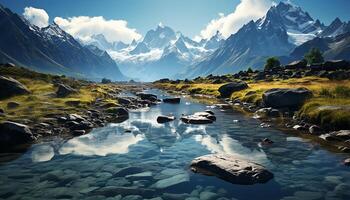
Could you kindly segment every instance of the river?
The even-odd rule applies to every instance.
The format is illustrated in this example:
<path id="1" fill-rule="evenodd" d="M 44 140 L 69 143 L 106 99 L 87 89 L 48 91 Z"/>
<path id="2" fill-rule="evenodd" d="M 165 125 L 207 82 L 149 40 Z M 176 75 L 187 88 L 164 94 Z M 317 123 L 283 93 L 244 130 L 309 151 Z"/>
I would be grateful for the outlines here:
<path id="1" fill-rule="evenodd" d="M 109 124 L 105 127 L 95 129 L 89 134 L 75 138 L 67 139 L 58 137 L 50 138 L 32 146 L 23 154 L 12 160 L 0 163 L 0 199 L 123 199 L 127 200 L 136 199 L 180 199 L 197 200 L 223 199 L 255 200 L 259 199 L 278 200 L 324 199 L 331 200 L 350 199 L 350 169 L 342 164 L 347 155 L 331 152 L 323 148 L 318 144 L 273 128 L 261 128 L 259 120 L 232 110 L 221 110 L 183 97 L 180 104 L 160 104 L 147 109 L 131 112 L 128 120 L 122 123 Z M 235 185 L 216 178 L 190 172 L 189 165 L 193 158 L 211 153 L 227 153 L 250 160 L 263 165 L 274 174 L 274 178 L 265 184 L 248 185 Z M 209 109 L 215 112 L 217 119 L 215 123 L 207 125 L 186 125 L 179 120 L 164 124 L 158 124 L 155 119 L 160 115 L 174 114 L 178 119 L 183 114 L 188 114 Z M 275 142 L 269 146 L 260 146 L 259 141 L 264 138 L 269 138 Z M 161 98 L 167 94 L 157 90 L 147 91 L 156 94 Z"/>

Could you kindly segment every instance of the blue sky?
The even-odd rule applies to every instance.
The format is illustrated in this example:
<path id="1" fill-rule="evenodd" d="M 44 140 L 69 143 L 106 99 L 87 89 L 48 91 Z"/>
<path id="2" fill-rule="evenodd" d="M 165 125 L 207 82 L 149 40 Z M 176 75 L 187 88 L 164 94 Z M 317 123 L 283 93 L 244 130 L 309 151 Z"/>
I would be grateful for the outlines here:
<path id="1" fill-rule="evenodd" d="M 240 0 L 73 0 L 60 0 L 56 1 L 52 0 L 0 0 L 1 4 L 20 14 L 23 13 L 24 8 L 29 6 L 43 9 L 48 13 L 51 22 L 56 17 L 66 18 L 76 16 L 104 16 L 105 19 L 117 19 L 127 21 L 129 27 L 137 30 L 142 36 L 149 30 L 153 28 L 160 22 L 171 27 L 176 30 L 180 31 L 187 36 L 193 37 L 199 34 L 208 24 L 211 20 L 219 17 L 217 13 L 222 13 L 227 16 L 234 11 L 236 6 L 240 3 Z M 339 17 L 343 20 L 350 21 L 350 11 L 349 13 L 350 4 L 350 0 L 292 0 L 293 3 L 300 6 L 314 17 L 319 19 L 326 24 L 330 23 L 335 17 Z M 269 0 L 250 0 L 253 1 L 271 1 Z"/>

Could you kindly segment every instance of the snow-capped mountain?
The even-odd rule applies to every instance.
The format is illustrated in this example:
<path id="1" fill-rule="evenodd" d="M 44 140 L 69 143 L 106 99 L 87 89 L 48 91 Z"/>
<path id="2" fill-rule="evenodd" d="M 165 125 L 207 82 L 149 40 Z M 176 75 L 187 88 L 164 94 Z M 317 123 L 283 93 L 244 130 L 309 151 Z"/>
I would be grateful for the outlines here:
<path id="1" fill-rule="evenodd" d="M 149 81 L 166 77 L 172 78 L 172 77 L 185 69 L 185 67 L 199 61 L 213 52 L 223 44 L 223 39 L 219 32 L 210 39 L 197 42 L 185 36 L 179 32 L 175 32 L 172 28 L 159 24 L 155 29 L 148 31 L 143 39 L 138 42 L 134 41 L 128 45 L 123 45 L 119 48 L 115 48 L 115 43 L 108 43 L 103 36 L 93 37 L 93 40 L 89 41 L 86 45 L 95 45 L 100 49 L 108 52 L 121 68 L 122 72 L 128 76 L 145 81 Z"/>
<path id="2" fill-rule="evenodd" d="M 318 20 L 314 20 L 309 14 L 301 9 L 301 8 L 290 3 L 281 2 L 276 6 L 271 7 L 265 16 L 256 22 L 259 29 L 263 29 L 267 27 L 271 24 L 276 27 L 279 27 L 284 29 L 289 37 L 289 42 L 294 44 L 299 45 L 313 38 L 318 34 L 324 29 L 324 25 Z"/>
<path id="3" fill-rule="evenodd" d="M 108 54 L 103 54 L 99 55 L 95 54 L 87 48 L 83 46 L 70 35 L 64 31 L 56 24 L 49 25 L 48 27 L 40 28 L 30 24 L 27 20 L 0 5 L 0 29 L 5 31 L 0 31 L 0 63 L 10 62 L 39 71 L 47 73 L 66 74 L 66 75 L 83 77 L 93 79 L 99 79 L 104 77 L 116 80 L 126 80 L 125 76 L 119 71 L 118 67 Z"/>
<path id="4" fill-rule="evenodd" d="M 265 16 L 255 21 L 251 21 L 243 26 L 238 32 L 230 36 L 225 43 L 206 59 L 189 67 L 183 74 L 192 78 L 200 75 L 232 73 L 250 67 L 262 67 L 266 57 L 288 55 L 297 46 L 315 37 L 322 32 L 325 27 L 319 20 L 314 20 L 309 14 L 293 4 L 285 2 L 280 2 L 279 4 L 271 7 Z"/>

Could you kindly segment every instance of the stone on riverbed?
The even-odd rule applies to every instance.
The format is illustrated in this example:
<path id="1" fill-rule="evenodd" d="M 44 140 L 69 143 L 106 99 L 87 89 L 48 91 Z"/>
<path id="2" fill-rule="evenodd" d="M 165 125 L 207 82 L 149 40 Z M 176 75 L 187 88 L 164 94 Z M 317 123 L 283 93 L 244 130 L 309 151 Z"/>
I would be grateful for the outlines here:
<path id="1" fill-rule="evenodd" d="M 320 138 L 321 138 L 328 141 L 345 141 L 350 139 L 350 130 L 339 130 L 341 131 L 336 131 L 329 133 L 321 135 Z"/>
<path id="2" fill-rule="evenodd" d="M 169 178 L 163 179 L 156 182 L 153 186 L 154 188 L 161 189 L 167 188 L 181 183 L 187 182 L 189 181 L 189 177 L 188 174 L 180 174 L 173 176 Z"/>
<path id="3" fill-rule="evenodd" d="M 164 116 L 162 115 L 157 117 L 157 122 L 160 123 L 164 123 L 172 121 L 176 119 L 174 116 Z"/>
<path id="4" fill-rule="evenodd" d="M 181 98 L 164 98 L 163 101 L 165 103 L 179 104 L 181 100 Z"/>
<path id="5" fill-rule="evenodd" d="M 260 165 L 252 162 L 240 159 L 232 155 L 220 154 L 211 154 L 196 158 L 192 161 L 191 166 L 192 171 L 201 173 L 206 175 L 215 176 L 222 179 L 235 184 L 249 185 L 257 183 L 264 183 L 268 181 L 273 178 L 273 174 Z"/>

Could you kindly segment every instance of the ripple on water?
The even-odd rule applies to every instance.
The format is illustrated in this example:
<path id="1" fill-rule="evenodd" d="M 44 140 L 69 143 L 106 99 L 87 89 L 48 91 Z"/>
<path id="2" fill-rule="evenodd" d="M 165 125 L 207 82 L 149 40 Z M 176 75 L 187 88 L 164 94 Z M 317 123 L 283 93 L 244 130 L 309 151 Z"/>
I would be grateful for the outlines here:
<path id="1" fill-rule="evenodd" d="M 120 124 L 111 124 L 106 127 L 95 129 L 90 134 L 64 141 L 60 140 L 54 140 L 33 146 L 25 154 L 10 162 L 0 165 L 0 198 L 19 199 L 23 198 L 46 199 L 141 199 L 157 197 L 164 199 L 221 199 L 237 199 L 244 200 L 265 198 L 270 200 L 313 199 L 350 199 L 350 175 L 349 168 L 344 167 L 341 162 L 344 158 L 344 154 L 337 154 L 326 151 L 306 140 L 296 137 L 292 137 L 272 128 L 261 128 L 259 120 L 253 119 L 228 110 L 222 111 L 214 106 L 208 106 L 216 113 L 217 121 L 209 125 L 187 125 L 178 120 L 165 124 L 158 124 L 155 119 L 160 115 L 172 114 L 179 119 L 182 114 L 188 114 L 209 109 L 204 105 L 186 100 L 177 105 L 161 104 L 155 106 L 148 110 L 130 112 L 130 119 Z M 274 173 L 274 179 L 267 183 L 250 186 L 243 186 L 233 185 L 217 178 L 192 173 L 188 167 L 192 159 L 210 153 L 225 153 L 241 157 L 262 164 Z M 271 145 L 259 147 L 258 143 L 264 138 L 268 138 L 275 142 Z M 153 93 L 161 94 L 156 91 L 149 91 Z"/>

